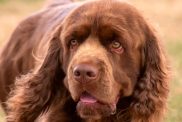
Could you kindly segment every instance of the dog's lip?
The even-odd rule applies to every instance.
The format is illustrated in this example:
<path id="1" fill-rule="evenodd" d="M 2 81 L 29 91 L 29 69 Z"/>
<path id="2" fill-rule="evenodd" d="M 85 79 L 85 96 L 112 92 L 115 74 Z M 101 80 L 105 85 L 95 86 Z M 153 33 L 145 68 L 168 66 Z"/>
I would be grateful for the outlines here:
<path id="1" fill-rule="evenodd" d="M 99 102 L 98 101 L 96 98 L 87 92 L 83 92 L 81 96 L 80 97 L 80 101 L 84 103 L 90 103 L 91 104 Z"/>
<path id="2" fill-rule="evenodd" d="M 81 102 L 87 104 L 92 104 L 97 103 L 105 105 L 104 104 L 116 105 L 118 102 L 120 98 L 118 94 L 118 96 L 114 102 L 112 103 L 108 103 L 104 101 L 102 101 L 98 99 L 91 94 L 85 91 L 85 92 L 82 93 L 80 97 L 79 102 Z"/>

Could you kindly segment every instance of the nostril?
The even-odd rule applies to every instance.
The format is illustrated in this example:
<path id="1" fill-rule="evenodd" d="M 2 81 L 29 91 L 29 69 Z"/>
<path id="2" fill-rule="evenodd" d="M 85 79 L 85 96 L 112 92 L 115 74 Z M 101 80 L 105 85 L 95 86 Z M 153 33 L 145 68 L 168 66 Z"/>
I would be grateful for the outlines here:
<path id="1" fill-rule="evenodd" d="M 76 70 L 74 72 L 74 76 L 79 77 L 81 75 L 80 71 Z"/>
<path id="2" fill-rule="evenodd" d="M 92 71 L 88 71 L 86 74 L 88 78 L 95 78 L 96 77 L 96 73 Z"/>

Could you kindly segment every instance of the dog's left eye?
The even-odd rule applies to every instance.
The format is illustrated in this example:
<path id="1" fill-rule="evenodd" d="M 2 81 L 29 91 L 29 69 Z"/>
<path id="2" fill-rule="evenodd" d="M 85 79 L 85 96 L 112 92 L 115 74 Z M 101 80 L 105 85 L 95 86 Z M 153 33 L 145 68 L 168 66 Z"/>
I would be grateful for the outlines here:
<path id="1" fill-rule="evenodd" d="M 114 52 L 118 54 L 121 54 L 124 50 L 122 44 L 118 41 L 115 40 L 111 42 L 113 43 L 110 44 L 110 48 L 112 52 Z"/>
<path id="2" fill-rule="evenodd" d="M 75 39 L 74 39 L 70 41 L 70 48 L 73 49 L 78 46 L 78 41 Z"/>
<path id="3" fill-rule="evenodd" d="M 120 42 L 116 41 L 112 41 L 112 45 L 111 43 L 113 49 L 117 49 L 122 47 Z"/>

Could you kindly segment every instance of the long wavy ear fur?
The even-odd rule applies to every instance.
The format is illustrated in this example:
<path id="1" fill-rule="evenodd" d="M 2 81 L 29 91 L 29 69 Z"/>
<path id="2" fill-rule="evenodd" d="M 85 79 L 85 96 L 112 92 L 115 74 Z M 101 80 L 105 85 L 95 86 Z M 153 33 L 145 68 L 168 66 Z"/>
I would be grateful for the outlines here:
<path id="1" fill-rule="evenodd" d="M 131 122 L 160 122 L 166 107 L 167 98 L 169 90 L 168 89 L 168 81 L 169 69 L 167 65 L 168 65 L 166 61 L 164 51 L 163 53 L 162 47 L 160 43 L 161 42 L 155 33 L 155 31 L 149 25 L 145 25 L 144 29 L 142 30 L 145 30 L 145 42 L 143 50 L 144 56 L 144 63 L 143 72 L 141 77 L 137 84 L 133 94 L 134 99 L 130 106 L 132 119 L 131 117 Z"/>
<path id="2" fill-rule="evenodd" d="M 8 113 L 7 120 L 9 122 L 32 122 L 44 111 L 49 107 L 51 102 L 56 94 L 56 90 L 59 89 L 65 89 L 63 88 L 57 88 L 60 87 L 64 87 L 64 86 L 61 81 L 63 80 L 64 76 L 64 74 L 61 68 L 60 53 L 60 48 L 59 39 L 55 37 L 51 37 L 48 51 L 46 56 L 38 70 L 35 71 L 37 72 L 30 73 L 16 80 L 15 85 L 15 87 L 10 94 L 10 98 L 7 102 L 7 109 Z"/>

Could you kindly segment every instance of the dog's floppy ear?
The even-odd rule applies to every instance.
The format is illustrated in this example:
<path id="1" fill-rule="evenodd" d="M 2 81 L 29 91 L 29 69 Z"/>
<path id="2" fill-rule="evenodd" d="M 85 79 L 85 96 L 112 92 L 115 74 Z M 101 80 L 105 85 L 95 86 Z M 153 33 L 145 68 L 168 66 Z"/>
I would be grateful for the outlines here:
<path id="1" fill-rule="evenodd" d="M 64 77 L 64 74 L 61 68 L 61 63 L 60 59 L 61 53 L 60 42 L 58 34 L 60 29 L 56 29 L 52 34 L 48 34 L 49 38 L 45 33 L 46 36 L 44 41 L 49 43 L 49 44 L 46 56 L 42 61 L 38 69 L 34 70 L 36 71 L 32 73 L 30 73 L 16 80 L 14 90 L 10 93 L 10 97 L 7 102 L 7 110 L 8 114 L 7 119 L 8 122 L 32 122 L 44 111 L 49 107 L 52 102 L 52 101 L 56 95 L 57 89 L 61 90 L 65 89 L 62 81 Z"/>
<path id="2" fill-rule="evenodd" d="M 168 65 L 166 61 L 165 55 L 162 49 L 161 42 L 161 41 L 157 36 L 154 29 L 148 25 L 146 23 L 143 28 L 144 33 L 145 37 L 145 42 L 143 48 L 143 54 L 144 64 L 142 73 L 141 77 L 136 85 L 136 87 L 133 94 L 134 100 L 131 105 L 132 116 L 132 120 L 135 120 L 135 122 L 155 122 L 152 120 L 158 120 L 158 122 L 159 122 L 161 118 L 160 119 L 161 116 L 164 112 L 166 106 L 168 91 L 168 78 L 169 74 L 168 69 L 169 71 Z"/>

